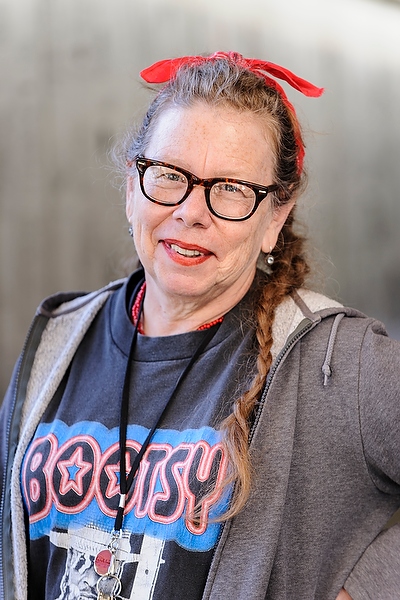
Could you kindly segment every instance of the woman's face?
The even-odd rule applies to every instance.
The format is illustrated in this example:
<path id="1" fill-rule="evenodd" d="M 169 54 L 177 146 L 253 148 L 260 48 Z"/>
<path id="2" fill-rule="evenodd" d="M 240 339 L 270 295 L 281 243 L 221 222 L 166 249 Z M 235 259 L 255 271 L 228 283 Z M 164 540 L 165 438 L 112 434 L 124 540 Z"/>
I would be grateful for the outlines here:
<path id="1" fill-rule="evenodd" d="M 135 247 L 146 274 L 147 286 L 157 294 L 170 296 L 202 305 L 218 297 L 225 298 L 232 306 L 241 299 L 251 285 L 260 251 L 268 252 L 275 246 L 278 234 L 292 206 L 273 210 L 270 195 L 262 201 L 257 210 L 248 220 L 236 222 L 223 220 L 210 213 L 206 204 L 204 188 L 197 186 L 180 206 L 164 207 L 153 203 L 144 197 L 140 189 L 138 174 L 128 176 L 126 213 L 133 230 Z M 173 164 L 189 171 L 201 178 L 226 177 L 244 180 L 266 186 L 274 183 L 272 145 L 259 119 L 250 113 L 240 113 L 232 109 L 211 107 L 201 102 L 189 108 L 171 107 L 159 117 L 144 154 L 148 158 Z"/>

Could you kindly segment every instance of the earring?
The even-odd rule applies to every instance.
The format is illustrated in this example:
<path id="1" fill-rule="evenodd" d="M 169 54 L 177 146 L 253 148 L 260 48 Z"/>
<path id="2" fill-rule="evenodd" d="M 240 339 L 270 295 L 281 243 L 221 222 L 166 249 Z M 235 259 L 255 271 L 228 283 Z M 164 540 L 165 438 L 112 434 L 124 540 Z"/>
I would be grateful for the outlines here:
<path id="1" fill-rule="evenodd" d="M 267 256 L 266 258 L 266 262 L 270 267 L 274 264 L 274 260 L 275 260 L 273 255 L 271 254 L 272 250 L 272 246 L 270 246 L 270 252 Z"/>
<path id="2" fill-rule="evenodd" d="M 133 229 L 131 225 L 128 230 L 129 235 L 132 237 L 133 237 Z"/>

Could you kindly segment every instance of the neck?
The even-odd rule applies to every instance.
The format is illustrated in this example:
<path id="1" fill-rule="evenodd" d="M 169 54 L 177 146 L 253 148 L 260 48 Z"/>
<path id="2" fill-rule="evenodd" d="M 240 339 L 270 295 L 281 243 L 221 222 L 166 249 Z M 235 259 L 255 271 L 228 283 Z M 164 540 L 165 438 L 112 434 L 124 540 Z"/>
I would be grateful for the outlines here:
<path id="1" fill-rule="evenodd" d="M 163 336 L 174 335 L 196 330 L 211 325 L 216 321 L 218 322 L 226 313 L 230 311 L 245 294 L 248 288 L 244 289 L 240 298 L 230 296 L 230 294 L 221 294 L 216 298 L 209 300 L 204 299 L 200 302 L 196 300 L 189 300 L 185 298 L 163 296 L 159 294 L 157 289 L 153 288 L 151 278 L 147 283 L 141 318 L 141 329 L 147 336 Z"/>
<path id="2" fill-rule="evenodd" d="M 205 328 L 219 321 L 228 311 L 223 310 L 191 311 L 189 310 L 178 313 L 175 310 L 170 312 L 156 302 L 155 308 L 153 303 L 145 298 L 143 307 L 142 320 L 142 328 L 144 333 L 149 336 L 163 336 L 174 335 Z"/>

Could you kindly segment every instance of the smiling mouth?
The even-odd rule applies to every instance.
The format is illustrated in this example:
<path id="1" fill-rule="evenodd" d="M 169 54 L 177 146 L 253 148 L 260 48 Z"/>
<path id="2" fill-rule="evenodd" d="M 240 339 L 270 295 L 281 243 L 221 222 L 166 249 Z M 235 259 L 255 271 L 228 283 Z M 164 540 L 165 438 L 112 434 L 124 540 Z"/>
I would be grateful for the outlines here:
<path id="1" fill-rule="evenodd" d="M 205 256 L 205 254 L 199 251 L 200 250 L 190 249 L 186 249 L 179 246 L 175 244 L 169 244 L 169 247 L 174 251 L 183 256 L 188 257 L 196 257 Z"/>

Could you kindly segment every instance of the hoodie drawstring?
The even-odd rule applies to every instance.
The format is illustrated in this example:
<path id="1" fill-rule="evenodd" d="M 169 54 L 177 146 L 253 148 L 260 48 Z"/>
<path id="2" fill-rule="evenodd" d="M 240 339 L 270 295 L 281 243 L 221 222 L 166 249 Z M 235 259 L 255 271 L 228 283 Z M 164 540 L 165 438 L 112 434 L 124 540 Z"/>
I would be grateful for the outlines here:
<path id="1" fill-rule="evenodd" d="M 326 353 L 325 360 L 322 366 L 322 371 L 324 375 L 324 381 L 323 385 L 327 387 L 329 377 L 331 377 L 332 373 L 330 364 L 332 357 L 334 345 L 339 325 L 342 319 L 345 315 L 344 313 L 340 313 L 336 315 L 333 323 L 329 339 Z"/>

